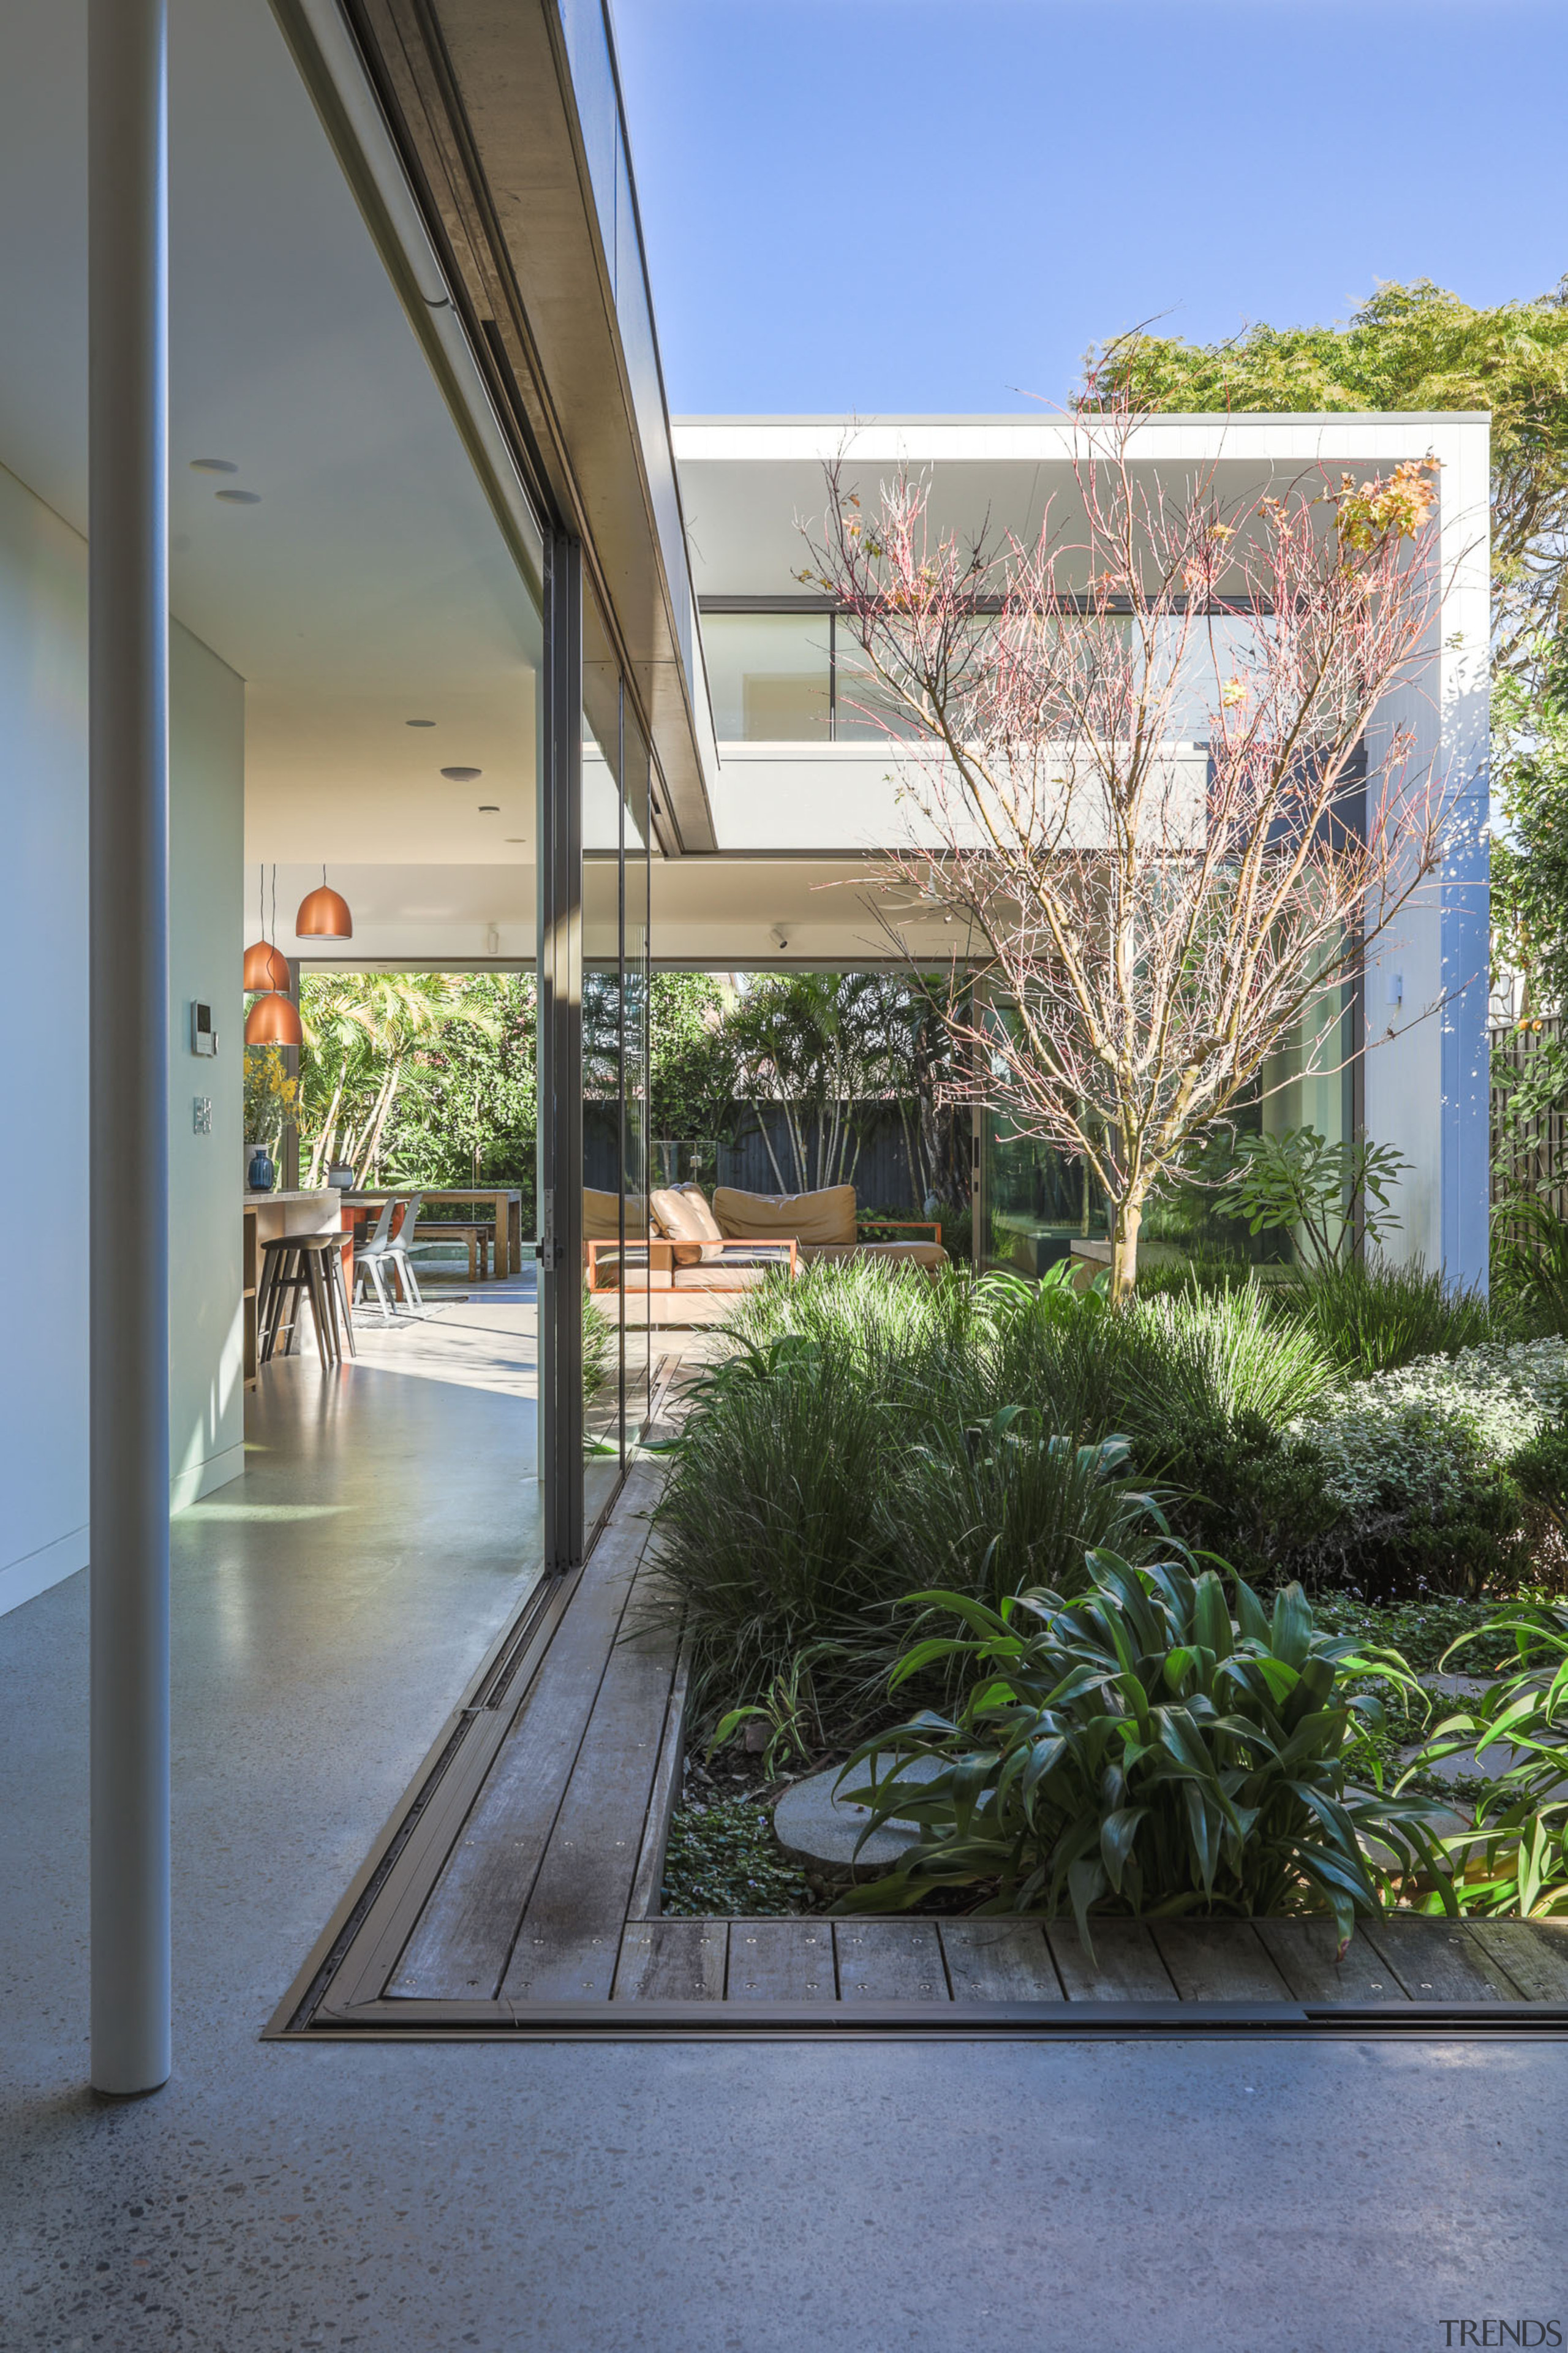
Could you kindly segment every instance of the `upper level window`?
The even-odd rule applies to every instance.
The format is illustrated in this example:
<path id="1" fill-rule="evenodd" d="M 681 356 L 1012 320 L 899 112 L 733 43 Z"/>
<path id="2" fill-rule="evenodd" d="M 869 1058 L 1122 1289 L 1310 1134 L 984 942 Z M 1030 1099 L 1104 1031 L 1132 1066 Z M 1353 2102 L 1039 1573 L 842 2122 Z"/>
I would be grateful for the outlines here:
<path id="1" fill-rule="evenodd" d="M 702 634 L 716 735 L 720 741 L 827 742 L 830 733 L 832 616 L 826 612 L 728 612 L 704 614 Z"/>
<path id="2" fill-rule="evenodd" d="M 716 735 L 720 742 L 879 742 L 920 731 L 872 673 L 853 628 L 831 611 L 774 610 L 704 611 L 701 626 Z M 1125 709 L 1125 696 L 1170 691 L 1164 732 L 1174 740 L 1205 738 L 1230 680 L 1245 680 L 1258 651 L 1258 618 L 1234 613 L 1218 613 L 1197 619 L 1189 628 L 1173 616 L 1157 622 L 1153 672 L 1146 680 L 1131 639 L 1132 622 L 1111 621 L 1100 645 L 1125 640 L 1132 666 L 1127 677 L 1103 681 L 1110 708 Z M 1088 676 L 1094 670 L 1096 637 L 1089 631 L 1079 654 Z M 975 617 L 978 632 L 996 626 L 988 614 Z"/>

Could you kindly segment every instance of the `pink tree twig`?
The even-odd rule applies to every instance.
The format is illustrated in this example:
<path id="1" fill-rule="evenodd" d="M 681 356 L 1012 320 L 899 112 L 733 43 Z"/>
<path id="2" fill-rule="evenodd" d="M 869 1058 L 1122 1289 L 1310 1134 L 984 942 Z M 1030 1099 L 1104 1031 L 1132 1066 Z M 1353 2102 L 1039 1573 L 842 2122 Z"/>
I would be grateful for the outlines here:
<path id="1" fill-rule="evenodd" d="M 1130 1288 L 1149 1188 L 1262 1082 L 1269 1057 L 1304 1039 L 1309 1070 L 1335 1052 L 1324 1008 L 1437 867 L 1448 800 L 1432 775 L 1412 773 L 1413 730 L 1397 724 L 1363 799 L 1359 753 L 1373 714 L 1431 659 L 1436 594 L 1431 467 L 1407 464 L 1368 482 L 1315 475 L 1282 495 L 1225 501 L 1212 469 L 1173 489 L 1134 460 L 1135 417 L 1101 415 L 1079 422 L 1071 514 L 1058 527 L 1049 512 L 1032 544 L 1006 533 L 969 545 L 929 524 L 929 480 L 900 474 L 868 510 L 833 465 L 826 523 L 802 577 L 830 593 L 863 665 L 860 708 L 879 719 L 898 751 L 911 824 L 883 877 L 960 922 L 971 955 L 952 971 L 943 1018 L 961 1069 L 949 1098 L 984 1098 L 1016 1131 L 1085 1159 L 1110 1203 L 1113 1291 Z"/>

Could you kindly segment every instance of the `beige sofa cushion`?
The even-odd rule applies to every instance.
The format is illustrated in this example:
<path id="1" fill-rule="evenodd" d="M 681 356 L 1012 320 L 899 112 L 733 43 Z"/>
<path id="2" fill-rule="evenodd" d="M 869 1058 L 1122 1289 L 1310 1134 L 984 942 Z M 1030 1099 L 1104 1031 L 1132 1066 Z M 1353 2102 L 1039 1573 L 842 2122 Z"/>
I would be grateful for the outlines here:
<path id="1" fill-rule="evenodd" d="M 653 1216 L 662 1234 L 674 1244 L 673 1256 L 676 1267 L 685 1267 L 722 1258 L 723 1252 L 715 1247 L 724 1237 L 708 1201 L 697 1187 L 657 1187 L 649 1197 Z"/>
<path id="2" fill-rule="evenodd" d="M 759 1195 L 727 1187 L 716 1187 L 712 1208 L 723 1235 L 736 1239 L 795 1239 L 804 1245 L 853 1247 L 856 1242 L 857 1196 L 853 1184 L 782 1197 Z"/>
<path id="3" fill-rule="evenodd" d="M 620 1198 L 612 1191 L 584 1187 L 583 1198 L 583 1238 L 584 1241 L 617 1241 L 620 1238 Z M 640 1197 L 626 1197 L 626 1233 L 628 1240 L 640 1240 L 647 1228 L 647 1203 Z"/>

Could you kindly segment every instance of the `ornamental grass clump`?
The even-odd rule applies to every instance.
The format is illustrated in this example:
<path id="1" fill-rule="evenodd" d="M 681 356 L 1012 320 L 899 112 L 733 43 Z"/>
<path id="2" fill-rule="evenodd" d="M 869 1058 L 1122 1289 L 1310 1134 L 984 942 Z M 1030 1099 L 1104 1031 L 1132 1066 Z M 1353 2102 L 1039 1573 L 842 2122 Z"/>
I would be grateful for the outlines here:
<path id="1" fill-rule="evenodd" d="M 1484 1297 L 1473 1290 L 1447 1282 L 1439 1271 L 1429 1271 L 1419 1262 L 1400 1266 L 1379 1261 L 1331 1266 L 1307 1281 L 1283 1287 L 1282 1305 L 1313 1334 L 1340 1373 L 1363 1378 L 1405 1366 L 1425 1356 L 1455 1354 L 1495 1338 L 1494 1319 Z"/>
<path id="2" fill-rule="evenodd" d="M 1541 1198 L 1515 1190 L 1499 1204 L 1494 1215 L 1491 1257 L 1492 1291 L 1523 1329 L 1542 1335 L 1568 1334 L 1568 1224 Z"/>
<path id="3" fill-rule="evenodd" d="M 912 1449 L 887 1489 L 879 1509 L 888 1554 L 904 1576 L 997 1604 L 1024 1587 L 1045 1585 L 1074 1594 L 1085 1584 L 1089 1552 L 1108 1546 L 1140 1559 L 1167 1530 L 1155 1495 L 1129 1480 L 1129 1443 L 1120 1436 L 1080 1445 L 1046 1430 L 1037 1411 L 1015 1405 L 966 1430 L 944 1425 Z"/>
<path id="4" fill-rule="evenodd" d="M 730 1703 L 761 1694 L 805 1645 L 821 1641 L 858 1647 L 894 1589 L 875 1506 L 887 1454 L 897 1442 L 896 1414 L 853 1359 L 800 1334 L 786 1334 L 763 1347 L 749 1344 L 705 1377 L 672 1452 L 671 1472 L 654 1515 L 659 1539 L 644 1622 L 683 1627 L 694 1643 L 698 1696 Z"/>
<path id="5" fill-rule="evenodd" d="M 978 1913 L 1072 1914 L 1088 1943 L 1094 1915 L 1258 1916 L 1312 1910 L 1331 1913 L 1342 1938 L 1384 1905 L 1394 1882 L 1425 1870 L 1447 1910 L 1455 1906 L 1432 1802 L 1384 1792 L 1374 1740 L 1384 1725 L 1382 1701 L 1373 1691 L 1347 1691 L 1344 1678 L 1369 1675 L 1414 1695 L 1419 1686 L 1401 1658 L 1318 1630 L 1300 1586 L 1284 1588 L 1268 1613 L 1243 1580 L 1232 1579 L 1235 1615 L 1221 1575 L 1173 1559 L 1138 1567 L 1108 1552 L 1089 1556 L 1087 1590 L 1073 1602 L 1047 1590 L 1019 1594 L 994 1608 L 957 1592 L 914 1595 L 911 1605 L 952 1614 L 966 1631 L 913 1641 L 893 1672 L 893 1689 L 951 1662 L 967 1670 L 968 1688 L 951 1716 L 928 1710 L 866 1742 L 840 1777 L 845 1798 L 868 1808 L 868 1832 L 892 1818 L 918 1824 L 921 1840 L 895 1872 L 847 1894 L 840 1909 L 905 1910 L 936 1891 L 972 1890 Z M 915 1760 L 940 1768 L 929 1781 L 904 1778 Z"/>
<path id="6" fill-rule="evenodd" d="M 982 1303 L 985 1284 L 975 1284 L 963 1271 L 950 1271 L 936 1280 L 911 1280 L 908 1270 L 885 1261 L 865 1260 L 809 1265 L 793 1281 L 776 1275 L 741 1298 L 726 1326 L 726 1337 L 734 1351 L 763 1350 L 785 1337 L 809 1341 L 850 1368 L 858 1378 L 887 1400 L 909 1404 L 921 1414 L 980 1410 L 986 1383 L 983 1365 L 989 1324 Z"/>
<path id="7" fill-rule="evenodd" d="M 1335 1376 L 1332 1363 L 1314 1335 L 1284 1316 L 1263 1290 L 1256 1289 L 1165 1296 L 1135 1303 L 1109 1335 L 1116 1383 L 1125 1400 L 1124 1409 L 1152 1437 L 1169 1426 L 1173 1414 L 1226 1423 L 1253 1414 L 1278 1425 L 1307 1410 L 1329 1391 Z"/>

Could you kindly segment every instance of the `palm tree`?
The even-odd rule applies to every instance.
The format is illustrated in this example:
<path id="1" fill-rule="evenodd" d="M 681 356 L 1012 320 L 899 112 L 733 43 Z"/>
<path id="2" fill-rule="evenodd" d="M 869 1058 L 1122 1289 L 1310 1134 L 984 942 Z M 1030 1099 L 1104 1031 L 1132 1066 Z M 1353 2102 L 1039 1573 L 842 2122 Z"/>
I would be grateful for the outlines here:
<path id="1" fill-rule="evenodd" d="M 305 1082 L 304 1123 L 315 1129 L 308 1182 L 315 1186 L 334 1160 L 353 1166 L 356 1189 L 374 1182 L 384 1134 L 411 1057 L 455 1022 L 494 1037 L 500 1027 L 492 1008 L 470 997 L 462 976 L 431 973 L 392 972 L 306 976 L 301 988 L 302 1076 Z"/>
<path id="2" fill-rule="evenodd" d="M 744 1095 L 758 1123 L 781 1191 L 804 1190 L 852 1181 L 864 1138 L 863 1106 L 898 1093 L 907 984 L 888 974 L 806 973 L 762 980 L 744 997 L 727 1025 L 737 1050 Z M 794 1184 L 787 1183 L 760 1105 L 765 1100 L 780 1106 L 793 1161 Z"/>

